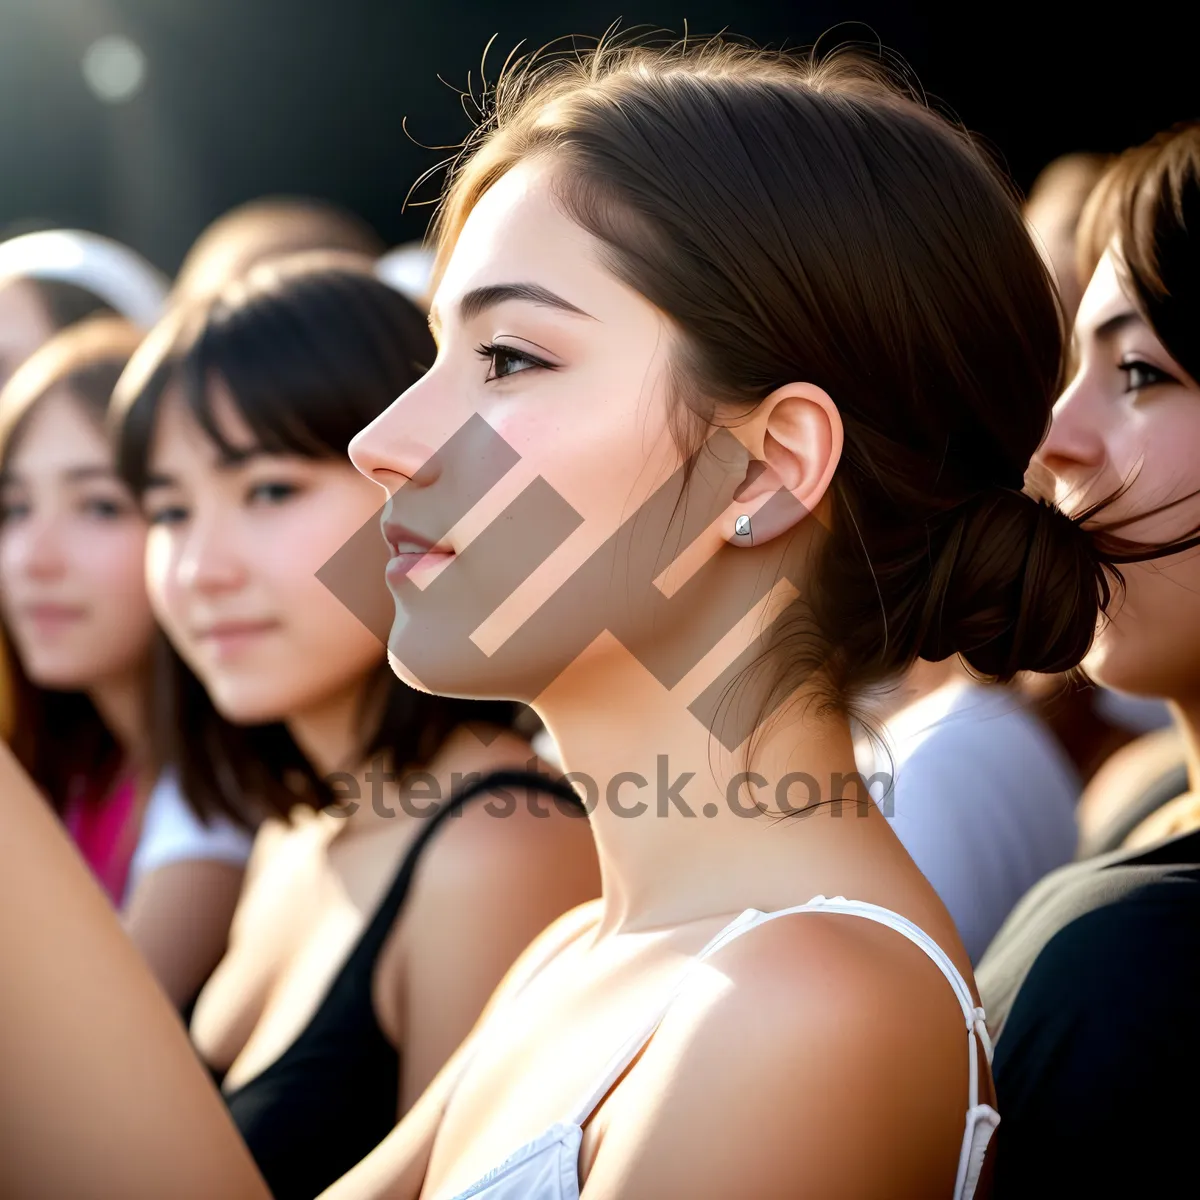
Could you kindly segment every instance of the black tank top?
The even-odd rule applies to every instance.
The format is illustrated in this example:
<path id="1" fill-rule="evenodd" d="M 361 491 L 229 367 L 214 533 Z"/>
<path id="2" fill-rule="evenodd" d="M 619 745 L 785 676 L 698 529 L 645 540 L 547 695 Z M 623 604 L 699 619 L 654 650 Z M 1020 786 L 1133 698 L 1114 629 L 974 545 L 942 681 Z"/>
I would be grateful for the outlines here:
<path id="1" fill-rule="evenodd" d="M 564 782 L 522 770 L 497 771 L 467 784 L 428 819 L 404 857 L 390 888 L 307 1026 L 279 1058 L 224 1099 L 275 1200 L 311 1200 L 363 1159 L 394 1127 L 398 1119 L 400 1057 L 379 1027 L 371 995 L 375 963 L 401 910 L 422 852 L 445 820 L 471 799 L 499 788 L 531 788 L 579 806 L 578 795 Z"/>

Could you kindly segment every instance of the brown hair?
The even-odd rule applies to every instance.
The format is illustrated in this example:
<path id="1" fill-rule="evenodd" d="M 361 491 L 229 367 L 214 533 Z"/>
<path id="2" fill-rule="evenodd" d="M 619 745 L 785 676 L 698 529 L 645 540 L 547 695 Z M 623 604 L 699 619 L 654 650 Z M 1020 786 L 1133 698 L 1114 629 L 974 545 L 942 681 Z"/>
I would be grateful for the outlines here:
<path id="1" fill-rule="evenodd" d="M 30 681 L 0 628 L 0 728 L 17 757 L 57 811 L 62 812 L 73 788 L 83 781 L 91 795 L 102 796 L 111 785 L 121 764 L 122 751 L 88 696 L 81 692 L 44 689 Z M 102 429 L 110 397 L 119 375 L 141 340 L 142 331 L 126 320 L 113 316 L 94 316 L 56 334 L 21 365 L 0 393 L 0 475 L 6 472 L 22 432 L 35 408 L 51 393 L 67 392 Z"/>
<path id="2" fill-rule="evenodd" d="M 554 162 L 556 196 L 567 214 L 601 241 L 607 266 L 669 317 L 677 331 L 678 439 L 685 454 L 724 413 L 742 414 L 789 380 L 813 381 L 832 396 L 844 422 L 845 448 L 831 490 L 831 533 L 773 651 L 782 695 L 819 669 L 842 707 L 862 688 L 902 671 L 918 657 L 939 661 L 958 651 L 980 673 L 1004 680 L 1023 670 L 1050 672 L 1077 666 L 1090 643 L 1111 583 L 1088 535 L 1061 511 L 1022 492 L 1024 472 L 1047 429 L 1061 374 L 1062 327 L 1050 278 L 1023 224 L 1016 195 L 968 136 L 904 92 L 878 68 L 845 53 L 818 60 L 718 41 L 663 49 L 609 44 L 582 56 L 534 56 L 505 68 L 482 123 L 453 168 L 436 227 L 439 277 L 469 212 L 485 191 L 516 163 L 540 156 Z"/>
<path id="3" fill-rule="evenodd" d="M 1174 126 L 1120 156 L 1093 191 L 1081 216 L 1078 245 L 1078 267 L 1082 279 L 1088 280 L 1108 246 L 1115 242 L 1119 249 L 1119 267 L 1126 289 L 1170 354 L 1196 382 L 1200 382 L 1200 120 Z"/>

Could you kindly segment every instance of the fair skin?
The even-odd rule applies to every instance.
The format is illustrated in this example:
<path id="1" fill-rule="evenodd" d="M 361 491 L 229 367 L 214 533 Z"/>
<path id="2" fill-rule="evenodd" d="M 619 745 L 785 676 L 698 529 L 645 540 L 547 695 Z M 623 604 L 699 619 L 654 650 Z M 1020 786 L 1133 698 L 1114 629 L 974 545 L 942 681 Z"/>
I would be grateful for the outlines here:
<path id="1" fill-rule="evenodd" d="M 197 1002 L 191 1031 L 203 1058 L 225 1073 L 225 1090 L 237 1089 L 274 1062 L 305 1028 L 388 888 L 422 823 L 398 804 L 399 784 L 385 785 L 383 803 L 395 816 L 376 813 L 368 771 L 388 764 L 359 761 L 363 694 L 384 653 L 379 642 L 316 577 L 316 572 L 379 508 L 378 490 L 343 460 L 262 453 L 228 392 L 217 384 L 213 410 L 223 436 L 242 453 L 225 460 L 176 395 L 164 398 L 151 449 L 145 508 L 151 523 L 147 559 L 151 598 L 161 623 L 224 717 L 236 723 L 283 722 L 318 773 L 348 772 L 363 800 L 351 816 L 298 811 L 291 821 L 270 820 L 258 836 L 227 953 Z M 597 894 L 600 886 L 586 825 L 557 811 L 546 821 L 519 807 L 511 820 L 493 821 L 481 804 L 473 804 L 430 843 L 411 893 L 375 967 L 372 983 L 376 1019 L 402 1057 L 399 1112 L 406 1111 L 468 1031 L 492 990 L 521 949 L 561 912 Z M 523 767 L 533 757 L 527 741 L 506 731 L 486 745 L 473 729 L 461 726 L 425 765 L 445 798 L 454 791 L 454 778 L 504 767 Z"/>
<path id="2" fill-rule="evenodd" d="M 114 474 L 110 449 L 96 422 L 70 392 L 52 391 L 32 409 L 13 449 L 3 484 L 4 523 L 0 535 L 0 600 L 5 626 L 28 677 L 37 687 L 86 693 L 121 747 L 137 781 L 139 810 L 144 805 L 154 778 L 138 765 L 147 761 L 146 705 L 149 657 L 154 624 L 142 578 L 146 528 L 127 489 Z M 220 862 L 183 861 L 162 866 L 138 881 L 123 916 L 128 931 L 175 1004 L 186 1003 L 218 959 L 241 880 L 241 871 Z"/>
<path id="3" fill-rule="evenodd" d="M 1076 372 L 1056 407 L 1051 431 L 1039 454 L 1040 463 L 1054 475 L 1057 501 L 1069 510 L 1108 495 L 1127 482 L 1129 488 L 1098 520 L 1108 521 L 1143 513 L 1178 500 L 1166 512 L 1140 517 L 1119 532 L 1131 539 L 1159 542 L 1185 536 L 1200 522 L 1200 500 L 1189 495 L 1196 490 L 1195 463 L 1200 447 L 1200 385 L 1177 364 L 1138 310 L 1122 284 L 1117 248 L 1111 247 L 1099 263 L 1083 299 L 1075 327 Z M 1102 623 L 1084 666 L 1092 679 L 1121 691 L 1168 698 L 1186 748 L 1192 790 L 1154 818 L 1152 827 L 1134 834 L 1130 843 L 1137 845 L 1199 825 L 1194 794 L 1200 774 L 1200 640 L 1194 635 L 1200 615 L 1200 550 L 1193 549 L 1159 560 L 1122 567 L 1127 587 L 1108 621 Z"/>
<path id="4" fill-rule="evenodd" d="M 612 636 L 601 636 L 536 700 L 569 765 L 600 782 L 669 753 L 672 772 L 689 771 L 688 802 L 717 801 L 713 818 L 622 820 L 602 805 L 592 815 L 605 896 L 562 917 L 514 966 L 465 1044 L 381 1146 L 325 1194 L 329 1200 L 444 1198 L 568 1112 L 709 937 L 750 905 L 768 911 L 839 893 L 888 906 L 921 925 L 971 978 L 950 918 L 871 804 L 860 819 L 745 820 L 721 809 L 730 765 L 686 707 L 705 675 L 751 644 L 757 612 L 727 635 L 698 677 L 665 689 Z M 920 950 L 887 928 L 833 915 L 807 914 L 765 924 L 713 956 L 587 1124 L 579 1166 L 585 1197 L 879 1197 L 949 1195 L 961 1145 L 968 1074 L 962 1012 L 942 975 Z M 583 517 L 581 540 L 598 544 L 671 463 L 662 368 L 671 333 L 661 315 L 599 264 L 593 242 L 558 210 L 532 165 L 506 174 L 474 210 L 438 290 L 439 356 L 433 368 L 352 448 L 358 465 L 393 490 L 410 478 L 432 505 L 437 472 L 412 474 L 465 418 L 478 412 L 523 458 L 470 516 L 477 532 L 532 475 L 543 474 Z M 107 916 L 34 805 L 10 758 L 0 748 L 1 852 L 20 847 L 22 869 L 0 871 L 0 943 L 24 968 L 3 997 L 0 1030 L 20 1029 L 22 1046 L 77 1065 L 84 1078 L 73 1091 L 22 1081 L 19 1110 L 25 1128 L 78 1130 L 94 1111 L 117 1113 L 122 1127 L 69 1156 L 34 1142 L 0 1158 L 8 1192 L 32 1187 L 87 1198 L 107 1194 L 264 1200 L 267 1193 L 144 980 L 113 944 Z M 837 459 L 841 428 L 833 399 L 804 381 L 779 387 L 735 431 L 752 456 L 771 465 L 765 488 L 785 487 L 818 512 Z M 755 746 L 754 765 L 767 777 L 797 763 L 818 778 L 855 769 L 847 721 L 801 704 L 786 708 Z M 587 318 L 512 298 L 463 318 L 458 305 L 478 285 L 534 282 L 568 298 Z M 732 555 L 735 516 L 763 509 L 761 486 L 698 534 L 698 554 Z M 63 988 L 112 990 L 122 1005 L 98 1006 L 87 1025 L 65 1017 Z M 467 521 L 444 538 L 452 556 L 410 572 L 414 586 L 430 587 L 432 571 L 469 566 Z M 487 337 L 558 360 L 563 375 L 475 351 Z M 514 620 L 571 567 L 553 554 L 508 617 Z M 22 892 L 48 876 L 63 883 L 27 920 L 9 916 Z M 35 948 L 50 939 L 73 950 L 65 975 L 49 973 Z M 784 530 L 764 519 L 756 534 L 768 559 Z M 124 1065 L 133 1041 L 144 1069 L 132 1087 Z M 982 1099 L 992 1098 L 988 1072 L 981 1065 Z M 793 543 L 816 536 L 799 522 Z M 403 578 L 392 589 L 411 603 Z"/>
<path id="5" fill-rule="evenodd" d="M 970 967 L 949 917 L 873 804 L 855 819 L 746 820 L 723 801 L 739 754 L 724 753 L 686 705 L 742 649 L 785 596 L 778 588 L 676 687 L 667 689 L 611 634 L 596 639 L 533 699 L 569 767 L 605 784 L 628 772 L 653 780 L 662 755 L 675 773 L 691 771 L 685 799 L 707 819 L 623 819 L 606 803 L 590 814 L 604 883 L 603 899 L 560 920 L 517 963 L 466 1053 L 448 1067 L 391 1137 L 327 1195 L 330 1200 L 442 1200 L 459 1192 L 568 1113 L 596 1083 L 614 1052 L 662 1001 L 686 964 L 712 935 L 750 905 L 766 912 L 805 903 L 816 894 L 850 896 L 892 908 L 928 930 L 970 979 Z M 844 918 L 808 914 L 769 923 L 718 953 L 668 1013 L 644 1052 L 586 1122 L 578 1168 L 584 1197 L 936 1195 L 951 1191 L 961 1142 L 968 1066 L 960 1011 L 944 979 L 921 952 L 888 930 Z M 431 318 L 440 346 L 435 366 L 351 445 L 354 463 L 393 494 L 411 484 L 436 511 L 438 487 L 453 488 L 452 470 L 420 472 L 430 453 L 477 413 L 520 455 L 510 474 L 437 544 L 443 552 L 408 573 L 417 590 L 453 568 L 467 545 L 527 483 L 540 474 L 584 520 L 478 637 L 495 644 L 520 623 L 671 474 L 680 460 L 668 428 L 667 366 L 674 336 L 664 316 L 600 265 L 597 243 L 555 203 L 550 167 L 532 162 L 514 168 L 487 192 L 467 220 L 438 289 Z M 713 555 L 760 554 L 767 565 L 785 540 L 804 547 L 816 521 L 772 518 L 763 505 L 781 487 L 818 517 L 841 449 L 841 422 L 831 397 L 799 381 L 779 388 L 732 431 L 752 458 L 767 463 L 663 580 L 664 591 Z M 758 732 L 753 768 L 772 782 L 797 769 L 822 779 L 855 772 L 849 722 L 797 703 Z M 399 614 L 390 657 L 398 673 L 435 690 L 463 686 L 453 655 L 424 657 L 420 677 L 405 664 L 403 631 L 419 620 L 421 637 L 437 639 L 439 629 L 393 580 Z M 531 284 L 569 302 L 529 299 L 477 289 Z M 746 512 L 755 520 L 754 550 L 737 547 L 733 524 Z M 866 1136 L 855 1114 L 888 1113 Z M 504 346 L 486 362 L 477 347 Z"/>

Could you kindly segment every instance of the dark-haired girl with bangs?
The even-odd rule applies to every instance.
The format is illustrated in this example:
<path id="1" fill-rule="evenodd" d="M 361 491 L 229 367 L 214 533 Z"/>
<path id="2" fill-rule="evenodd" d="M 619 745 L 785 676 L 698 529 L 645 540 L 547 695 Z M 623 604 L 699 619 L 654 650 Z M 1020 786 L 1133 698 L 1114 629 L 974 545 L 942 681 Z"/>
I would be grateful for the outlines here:
<path id="1" fill-rule="evenodd" d="M 524 770 L 535 756 L 515 724 L 523 705 L 440 698 L 416 691 L 390 674 L 383 639 L 367 627 L 374 595 L 386 606 L 377 491 L 344 457 L 350 438 L 418 377 L 434 354 L 424 317 L 409 300 L 372 276 L 369 261 L 332 252 L 273 260 L 199 305 L 181 309 L 152 332 L 116 388 L 120 467 L 148 517 L 147 574 L 152 605 L 172 644 L 160 748 L 195 807 L 260 827 L 226 955 L 198 999 L 191 1021 L 193 1041 L 221 1083 L 230 1110 L 276 1200 L 310 1200 L 380 1141 L 461 1040 L 513 957 L 549 920 L 599 891 L 587 825 L 550 796 L 506 810 L 496 769 Z M 340 600 L 316 575 L 337 552 L 350 553 L 351 594 Z"/>
<path id="2" fill-rule="evenodd" d="M 453 175 L 438 224 L 433 366 L 351 443 L 352 461 L 389 492 L 385 528 L 407 527 L 432 553 L 397 544 L 386 573 L 397 611 L 388 654 L 399 676 L 436 694 L 531 702 L 574 772 L 598 785 L 589 817 L 601 863 L 603 896 L 554 923 L 516 963 L 468 1038 L 390 1136 L 327 1194 L 328 1200 L 481 1200 L 974 1197 L 985 1193 L 993 1109 L 986 1026 L 953 922 L 874 804 L 856 795 L 850 716 L 860 691 L 925 660 L 959 655 L 992 678 L 1073 668 L 1085 654 L 1109 591 L 1104 555 L 1079 523 L 1021 490 L 1060 382 L 1061 332 L 1052 286 L 1008 188 L 968 138 L 851 56 L 820 62 L 713 42 L 664 50 L 605 45 L 597 53 L 508 66 L 488 120 Z M 178 1058 L 175 1040 L 73 885 L 52 838 L 20 804 L 21 847 L 63 881 L 60 917 L 38 920 L 37 934 L 93 944 L 79 971 L 102 972 L 161 1056 L 150 1130 L 123 1139 L 126 1166 L 109 1166 L 123 1195 L 265 1195 Z M 48 1048 L 52 1013 L 36 1020 L 39 1051 L 60 1063 L 90 1053 L 85 1092 L 141 1117 L 150 1106 L 97 1063 L 89 1033 Z M 27 976 L 9 1010 L 28 1024 L 39 981 Z M 29 1152 L 2 1168 L 25 1180 L 52 1167 Z M 76 1120 L 24 1091 L 59 1137 Z M 0 951 L 27 967 L 0 902 Z"/>
<path id="3" fill-rule="evenodd" d="M 1010 1197 L 1175 1194 L 1193 1175 L 1194 1081 L 1200 1068 L 1200 1040 L 1195 1019 L 1200 991 L 1200 565 L 1191 536 L 1200 520 L 1200 122 L 1161 134 L 1117 159 L 1092 194 L 1081 220 L 1080 277 L 1090 280 L 1075 323 L 1072 378 L 1055 408 L 1053 426 L 1037 457 L 1063 507 L 1076 511 L 1115 495 L 1094 518 L 1133 542 L 1175 544 L 1177 552 L 1151 563 L 1125 565 L 1121 598 L 1083 664 L 1090 678 L 1125 693 L 1167 698 L 1187 749 L 1189 790 L 1160 809 L 1120 850 L 1064 868 L 1031 890 L 999 933 L 979 968 L 980 984 L 999 1038 L 995 1065 L 1002 1113 L 996 1192 Z"/>

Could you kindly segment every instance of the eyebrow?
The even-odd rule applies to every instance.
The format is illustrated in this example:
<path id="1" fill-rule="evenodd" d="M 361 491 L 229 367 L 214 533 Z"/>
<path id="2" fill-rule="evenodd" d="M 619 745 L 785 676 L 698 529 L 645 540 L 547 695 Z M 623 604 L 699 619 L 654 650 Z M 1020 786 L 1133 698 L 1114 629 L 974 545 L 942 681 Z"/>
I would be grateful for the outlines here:
<path id="1" fill-rule="evenodd" d="M 1135 310 L 1127 310 L 1111 317 L 1105 321 L 1094 330 L 1093 337 L 1099 340 L 1109 340 L 1124 329 L 1133 324 L 1144 324 L 1142 317 Z"/>
<path id="2" fill-rule="evenodd" d="M 62 477 L 69 482 L 84 482 L 94 479 L 114 479 L 118 476 L 111 465 L 96 464 L 69 468 L 62 473 Z M 9 486 L 23 482 L 21 477 L 11 472 L 0 473 L 0 486 Z"/>
<path id="3" fill-rule="evenodd" d="M 1098 341 L 1109 341 L 1127 327 L 1137 324 L 1144 324 L 1144 320 L 1138 312 L 1132 309 L 1120 312 L 1104 321 L 1092 332 L 1091 337 Z M 1069 374 L 1073 374 L 1079 363 L 1081 352 L 1078 334 L 1073 331 L 1067 348 L 1066 363 Z"/>
<path id="4" fill-rule="evenodd" d="M 553 308 L 590 319 L 596 319 L 574 304 L 550 290 L 537 284 L 517 282 L 488 285 L 473 289 L 464 295 L 458 305 L 459 318 L 466 323 L 496 305 L 513 300 L 517 300 Z M 429 324 L 435 329 L 440 326 L 440 319 L 436 309 L 430 309 Z"/>
<path id="5" fill-rule="evenodd" d="M 282 456 L 277 452 L 273 452 L 261 446 L 252 446 L 244 448 L 231 447 L 221 452 L 216 464 L 216 469 L 220 471 L 234 470 L 257 458 L 264 457 L 277 458 Z M 172 475 L 158 473 L 147 475 L 142 490 L 180 486 L 178 480 Z"/>
<path id="6" fill-rule="evenodd" d="M 65 478 L 72 482 L 82 482 L 97 478 L 116 478 L 116 473 L 112 465 L 89 465 L 68 469 L 64 474 Z"/>

